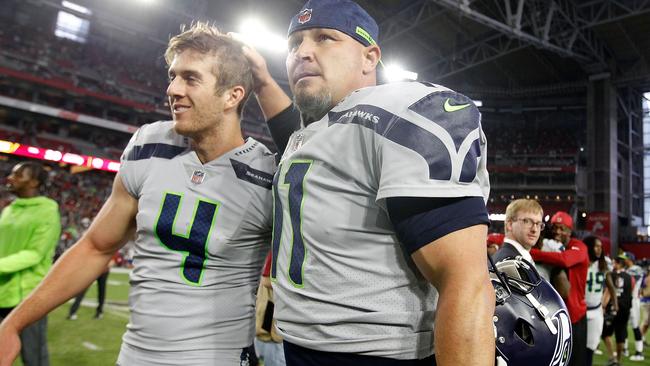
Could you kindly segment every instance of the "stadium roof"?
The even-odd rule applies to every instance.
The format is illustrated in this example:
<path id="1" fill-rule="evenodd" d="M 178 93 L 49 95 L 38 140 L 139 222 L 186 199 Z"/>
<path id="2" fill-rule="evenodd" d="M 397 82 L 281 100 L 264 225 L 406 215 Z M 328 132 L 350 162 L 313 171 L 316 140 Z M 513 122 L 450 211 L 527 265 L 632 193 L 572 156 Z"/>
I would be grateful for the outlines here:
<path id="1" fill-rule="evenodd" d="M 379 39 L 385 61 L 399 60 L 406 68 L 419 74 L 419 79 L 438 82 L 473 95 L 498 96 L 526 96 L 583 91 L 589 79 L 610 74 L 616 85 L 628 85 L 641 90 L 650 90 L 650 0 L 357 0 L 380 24 L 381 33 Z M 260 15 L 272 31 L 285 34 L 289 18 L 303 5 L 303 0 L 251 0 L 229 1 L 187 0 L 183 1 L 159 0 L 146 4 L 123 0 L 80 0 L 75 1 L 94 10 L 93 17 L 104 25 L 103 29 L 112 29 L 112 37 L 121 32 L 129 36 L 140 33 L 153 47 L 162 48 L 170 34 L 178 33 L 178 25 L 196 19 L 211 20 L 226 30 L 235 30 L 242 18 L 248 15 Z M 60 6 L 58 0 L 29 0 L 34 5 Z M 281 56 L 273 72 L 282 80 L 284 63 Z"/>
<path id="2" fill-rule="evenodd" d="M 468 89 L 485 94 L 533 93 L 546 90 L 574 89 L 586 85 L 588 78 L 609 73 L 617 85 L 628 85 L 645 90 L 650 89 L 650 1 L 633 0 L 369 0 L 357 1 L 374 16 L 380 25 L 381 32 L 379 40 L 385 60 L 398 59 L 425 79 L 461 89 Z M 284 32 L 287 21 L 301 6 L 302 0 L 238 1 L 224 7 L 224 2 L 209 2 L 207 12 L 216 16 L 230 11 L 230 19 L 244 8 L 255 9 Z"/>

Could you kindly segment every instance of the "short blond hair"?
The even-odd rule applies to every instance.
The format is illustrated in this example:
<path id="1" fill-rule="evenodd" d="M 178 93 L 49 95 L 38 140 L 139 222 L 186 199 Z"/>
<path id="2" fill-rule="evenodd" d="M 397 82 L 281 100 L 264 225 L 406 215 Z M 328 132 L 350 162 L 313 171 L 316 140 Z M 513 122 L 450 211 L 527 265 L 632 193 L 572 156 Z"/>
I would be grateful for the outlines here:
<path id="1" fill-rule="evenodd" d="M 226 89 L 236 86 L 243 86 L 245 94 L 237 109 L 240 115 L 253 87 L 253 77 L 251 67 L 242 50 L 243 43 L 221 32 L 217 27 L 205 22 L 194 22 L 187 30 L 185 25 L 181 25 L 181 33 L 170 39 L 164 55 L 167 65 L 170 66 L 175 56 L 187 50 L 195 51 L 205 55 L 214 55 L 218 61 L 214 64 L 213 73 L 217 79 L 216 88 L 217 95 L 222 94 Z"/>
<path id="2" fill-rule="evenodd" d="M 537 200 L 529 199 L 518 199 L 513 201 L 507 206 L 506 211 L 506 221 L 514 221 L 517 215 L 521 212 L 529 212 L 540 213 L 543 217 L 543 209 Z"/>

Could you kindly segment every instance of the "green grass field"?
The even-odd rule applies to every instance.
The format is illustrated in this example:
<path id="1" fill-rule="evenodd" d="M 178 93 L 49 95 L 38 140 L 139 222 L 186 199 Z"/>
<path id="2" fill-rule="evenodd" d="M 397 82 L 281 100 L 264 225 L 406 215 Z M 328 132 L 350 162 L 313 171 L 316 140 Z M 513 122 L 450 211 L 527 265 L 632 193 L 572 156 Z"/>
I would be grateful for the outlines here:
<path id="1" fill-rule="evenodd" d="M 71 302 L 62 305 L 48 316 L 48 342 L 51 366 L 105 366 L 114 365 L 119 351 L 122 336 L 128 321 L 128 274 L 112 272 L 109 277 L 107 287 L 106 302 L 104 308 L 104 316 L 101 320 L 93 318 L 97 301 L 96 283 L 89 289 L 78 312 L 78 319 L 74 321 L 66 319 Z M 19 359 L 13 366 L 23 366 Z"/>
<path id="2" fill-rule="evenodd" d="M 93 319 L 96 301 L 96 284 L 92 286 L 87 293 L 83 304 L 78 313 L 78 320 L 72 321 L 66 319 L 71 302 L 63 305 L 50 314 L 48 318 L 49 324 L 48 336 L 51 366 L 114 366 L 118 354 L 122 337 L 128 320 L 128 274 L 111 272 L 108 282 L 104 318 L 97 320 Z M 625 359 L 623 365 L 629 365 L 650 366 L 650 347 L 646 347 L 645 352 L 646 361 L 635 362 Z M 605 356 L 596 355 L 594 359 L 594 366 L 604 366 L 608 363 Z M 632 333 L 630 330 L 628 339 L 630 350 L 634 350 Z M 19 359 L 13 366 L 23 366 Z M 601 348 L 604 352 L 604 346 L 601 342 Z"/>

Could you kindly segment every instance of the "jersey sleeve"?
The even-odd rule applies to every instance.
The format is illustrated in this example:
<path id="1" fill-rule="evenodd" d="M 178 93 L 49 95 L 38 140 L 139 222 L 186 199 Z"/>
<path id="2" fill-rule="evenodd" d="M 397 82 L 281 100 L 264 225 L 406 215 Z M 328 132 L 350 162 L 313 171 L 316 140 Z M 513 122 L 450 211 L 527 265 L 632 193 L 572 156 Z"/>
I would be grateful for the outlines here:
<path id="1" fill-rule="evenodd" d="M 257 231 L 270 234 L 273 222 L 273 206 L 272 185 L 273 177 L 277 169 L 274 156 L 264 147 L 263 149 L 267 154 L 258 160 L 256 165 L 257 169 L 252 169 L 247 172 L 247 176 L 254 176 L 259 177 L 262 184 L 257 185 L 254 196 L 255 201 L 252 202 L 249 212 L 251 216 Z M 269 241 L 270 244 L 270 236 Z"/>
<path id="2" fill-rule="evenodd" d="M 431 198 L 397 197 L 387 198 L 387 210 L 400 242 L 405 245 L 410 254 L 424 246 L 448 234 L 478 224 L 490 225 L 485 204 L 482 197 L 470 197 L 437 199 Z"/>
<path id="3" fill-rule="evenodd" d="M 377 126 L 375 162 L 379 179 L 377 200 L 393 197 L 432 197 L 437 198 L 482 197 L 485 202 L 489 194 L 489 182 L 486 164 L 487 141 L 481 127 L 481 114 L 471 99 L 452 91 L 433 86 L 420 86 L 419 94 L 411 99 L 407 99 L 402 107 L 395 114 L 385 111 Z"/>
<path id="4" fill-rule="evenodd" d="M 138 153 L 143 147 L 142 137 L 144 134 L 143 130 L 148 126 L 144 125 L 134 133 L 122 154 L 120 160 L 120 167 L 119 172 L 122 182 L 126 189 L 134 198 L 139 198 L 142 185 L 142 179 L 145 172 L 148 161 L 138 159 Z"/>
<path id="5" fill-rule="evenodd" d="M 238 181 L 246 187 L 247 187 L 250 198 L 247 205 L 246 214 L 243 216 L 241 226 L 242 230 L 239 235 L 251 235 L 251 239 L 262 235 L 267 236 L 266 241 L 270 244 L 271 240 L 270 236 L 273 223 L 273 207 L 272 184 L 274 175 L 277 169 L 275 159 L 275 155 L 268 150 L 262 143 L 255 141 L 254 148 L 243 155 L 230 159 L 231 164 Z"/>
<path id="6" fill-rule="evenodd" d="M 292 133 L 300 129 L 300 114 L 294 103 L 277 115 L 268 120 L 267 124 L 272 138 L 278 150 L 280 156 L 282 155 L 286 147 Z"/>

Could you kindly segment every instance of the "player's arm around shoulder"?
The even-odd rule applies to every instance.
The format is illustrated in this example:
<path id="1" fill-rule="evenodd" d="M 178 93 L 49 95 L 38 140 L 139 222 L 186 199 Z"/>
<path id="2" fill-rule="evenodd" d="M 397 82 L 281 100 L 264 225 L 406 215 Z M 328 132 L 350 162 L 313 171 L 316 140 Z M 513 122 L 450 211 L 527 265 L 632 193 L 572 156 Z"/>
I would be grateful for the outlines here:
<path id="1" fill-rule="evenodd" d="M 540 262 L 562 267 L 563 268 L 570 268 L 578 265 L 587 266 L 589 265 L 588 253 L 584 244 L 580 245 L 571 245 L 571 242 L 566 250 L 561 252 L 544 252 L 537 249 L 531 249 L 530 253 L 533 259 Z"/>
<path id="2" fill-rule="evenodd" d="M 438 366 L 455 365 L 493 365 L 495 348 L 492 319 L 495 306 L 495 298 L 494 291 L 490 282 L 487 267 L 487 256 L 484 243 L 487 233 L 487 225 L 475 225 L 450 233 L 419 249 L 412 254 L 413 259 L 421 272 L 437 289 L 440 295 L 437 308 L 435 323 L 435 340 L 436 358 Z"/>
<path id="3" fill-rule="evenodd" d="M 126 241 L 135 228 L 135 216 L 137 212 L 137 200 L 127 192 L 118 173 L 114 181 L 112 193 L 93 222 L 86 234 L 57 261 L 43 281 L 0 325 L 0 366 L 11 366 L 20 349 L 20 341 L 18 335 L 25 327 L 43 317 L 49 312 L 90 285 L 105 269 L 112 256 Z"/>

